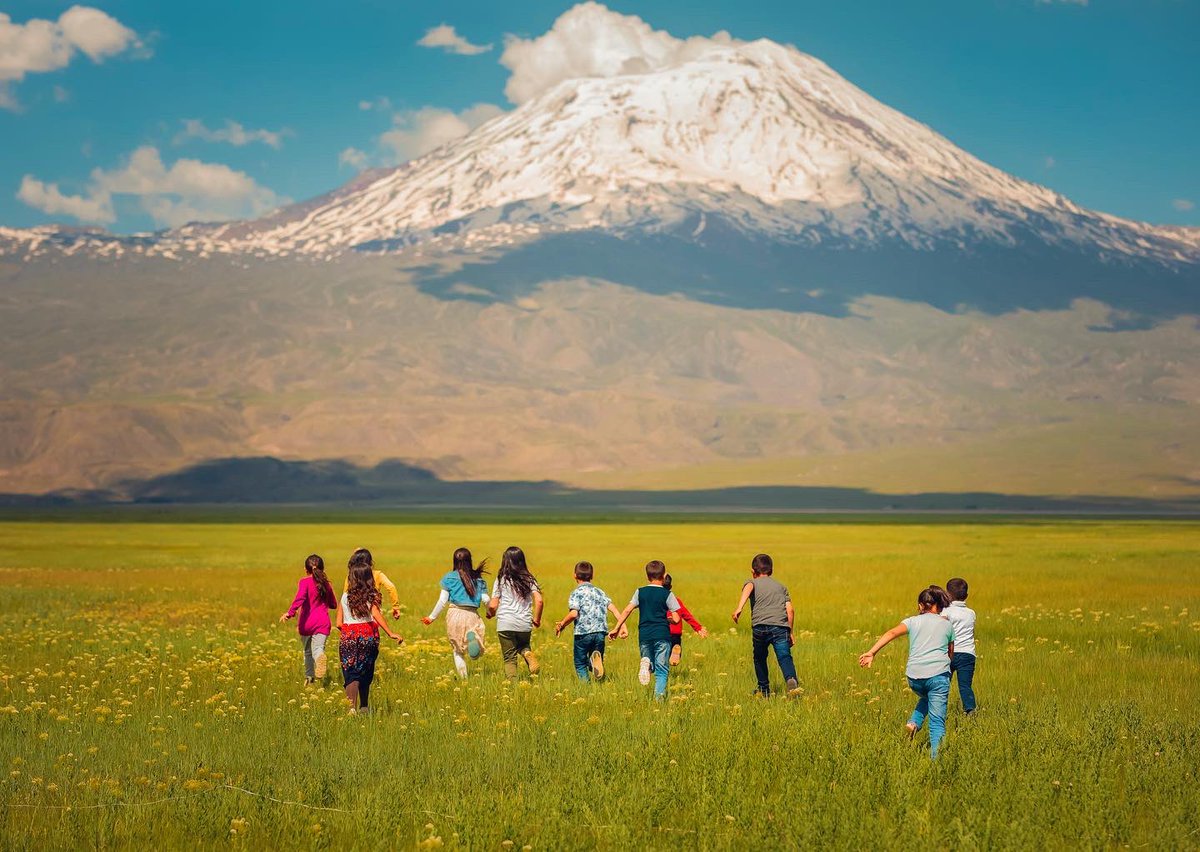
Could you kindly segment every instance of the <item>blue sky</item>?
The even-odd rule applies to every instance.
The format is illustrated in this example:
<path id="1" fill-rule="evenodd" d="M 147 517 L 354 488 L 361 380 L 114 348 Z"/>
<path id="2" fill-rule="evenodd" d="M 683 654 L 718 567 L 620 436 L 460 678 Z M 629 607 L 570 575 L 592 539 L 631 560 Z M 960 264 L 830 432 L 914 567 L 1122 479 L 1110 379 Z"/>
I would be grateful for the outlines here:
<path id="1" fill-rule="evenodd" d="M 351 178 L 359 166 L 395 162 L 512 105 L 504 94 L 510 71 L 498 62 L 506 35 L 542 35 L 572 3 L 409 2 L 158 2 L 94 0 L 103 17 L 68 14 L 66 3 L 8 2 L 0 16 L 0 225 L 22 226 L 84 218 L 124 232 L 177 223 L 189 217 L 243 215 L 326 192 Z M 970 152 L 1016 175 L 1048 185 L 1087 207 L 1154 222 L 1200 225 L 1200 99 L 1200 0 L 934 0 L 613 2 L 606 5 L 680 37 L 726 31 L 741 39 L 768 37 L 817 56 L 873 96 L 931 126 Z M 465 53 L 417 44 L 431 27 L 453 25 Z"/>

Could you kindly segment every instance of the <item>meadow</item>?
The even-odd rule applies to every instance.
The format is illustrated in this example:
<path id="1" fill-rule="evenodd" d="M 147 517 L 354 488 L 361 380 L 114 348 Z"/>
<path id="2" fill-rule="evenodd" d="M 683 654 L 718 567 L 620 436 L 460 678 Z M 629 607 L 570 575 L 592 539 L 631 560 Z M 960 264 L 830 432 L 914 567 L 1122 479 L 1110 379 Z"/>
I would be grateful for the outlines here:
<path id="1" fill-rule="evenodd" d="M 1200 848 L 1200 712 L 1200 524 L 1185 521 L 1043 520 L 908 522 L 705 520 L 525 522 L 481 519 L 262 517 L 0 521 L 0 845 L 4 848 L 649 848 Z M 383 645 L 370 718 L 347 715 L 334 663 L 331 684 L 305 688 L 294 622 L 279 626 L 309 552 L 323 554 L 339 589 L 350 550 L 364 544 L 401 590 L 403 647 Z M 597 565 L 597 584 L 623 606 L 652 557 L 666 561 L 680 597 L 713 634 L 703 642 L 686 630 L 683 665 L 673 671 L 668 703 L 655 705 L 637 681 L 635 640 L 609 642 L 607 683 L 579 684 L 571 667 L 571 635 L 552 636 L 581 557 Z M 545 666 L 539 678 L 505 682 L 495 641 L 465 683 L 455 678 L 442 622 L 421 626 L 456 545 L 495 559 L 510 543 L 524 547 L 547 595 L 546 621 L 532 641 Z M 967 720 L 953 693 L 943 754 L 931 763 L 924 735 L 909 743 L 901 729 L 913 702 L 904 679 L 905 641 L 886 648 L 869 671 L 855 662 L 877 635 L 914 611 L 917 590 L 955 575 L 967 577 L 978 618 L 980 713 Z M 748 623 L 729 619 L 753 553 L 769 551 L 797 607 L 795 656 L 804 692 L 794 698 L 754 699 Z"/>

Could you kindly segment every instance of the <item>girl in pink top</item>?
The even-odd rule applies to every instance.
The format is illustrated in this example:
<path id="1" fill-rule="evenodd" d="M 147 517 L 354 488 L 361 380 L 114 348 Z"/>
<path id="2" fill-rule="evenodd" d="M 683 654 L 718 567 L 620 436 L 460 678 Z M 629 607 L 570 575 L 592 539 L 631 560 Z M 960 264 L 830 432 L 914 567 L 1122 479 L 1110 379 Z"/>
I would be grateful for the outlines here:
<path id="1" fill-rule="evenodd" d="M 307 684 L 326 677 L 327 670 L 327 659 L 325 653 L 325 646 L 331 627 L 329 611 L 338 605 L 333 588 L 326 576 L 323 560 L 319 555 L 312 554 L 305 561 L 306 576 L 299 581 L 297 592 L 289 610 L 279 618 L 281 623 L 297 615 L 299 636 L 303 649 Z"/>

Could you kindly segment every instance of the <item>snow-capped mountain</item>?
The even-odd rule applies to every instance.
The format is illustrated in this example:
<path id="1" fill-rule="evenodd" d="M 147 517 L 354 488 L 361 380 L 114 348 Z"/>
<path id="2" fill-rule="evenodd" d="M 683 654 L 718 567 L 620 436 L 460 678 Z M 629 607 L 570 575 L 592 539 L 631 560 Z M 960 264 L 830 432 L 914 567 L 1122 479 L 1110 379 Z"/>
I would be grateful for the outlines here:
<path id="1" fill-rule="evenodd" d="M 1159 228 L 1085 210 L 1049 189 L 1015 178 L 971 156 L 929 128 L 876 101 L 815 58 L 766 40 L 715 46 L 701 56 L 658 71 L 599 79 L 570 80 L 455 142 L 398 168 L 366 172 L 340 190 L 256 220 L 218 225 L 191 225 L 150 238 L 116 238 L 92 231 L 66 233 L 49 229 L 0 232 L 0 241 L 26 249 L 82 245 L 105 253 L 245 252 L 328 256 L 351 249 L 387 250 L 430 240 L 477 247 L 509 244 L 548 233 L 594 230 L 617 232 L 666 230 L 684 224 L 698 237 L 712 213 L 735 229 L 778 240 L 859 246 L 898 242 L 920 250 L 941 244 L 1014 243 L 1032 235 L 1049 244 L 1077 246 L 1107 257 L 1129 257 L 1168 263 L 1195 263 L 1200 256 L 1200 242 L 1193 229 Z"/>

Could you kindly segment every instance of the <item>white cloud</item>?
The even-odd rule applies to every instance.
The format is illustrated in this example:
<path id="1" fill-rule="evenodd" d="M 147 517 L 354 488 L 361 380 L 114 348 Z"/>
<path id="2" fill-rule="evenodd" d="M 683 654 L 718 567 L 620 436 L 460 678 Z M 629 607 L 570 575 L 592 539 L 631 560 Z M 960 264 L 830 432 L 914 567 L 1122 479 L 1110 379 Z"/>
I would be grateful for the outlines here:
<path id="1" fill-rule="evenodd" d="M 395 127 L 380 136 L 378 142 L 383 149 L 391 154 L 395 162 L 403 162 L 418 157 L 468 133 L 481 124 L 504 113 L 500 107 L 482 102 L 458 113 L 449 110 L 431 107 L 397 113 L 394 117 Z"/>
<path id="2" fill-rule="evenodd" d="M 392 109 L 392 102 L 387 96 L 382 96 L 373 100 L 360 100 L 358 106 L 361 111 L 382 110 L 387 111 Z"/>
<path id="3" fill-rule="evenodd" d="M 135 32 L 101 10 L 77 5 L 68 9 L 55 21 L 47 19 L 31 19 L 23 24 L 14 23 L 8 14 L 0 13 L 0 108 L 16 109 L 17 104 L 11 85 L 20 82 L 27 74 L 48 72 L 66 67 L 80 51 L 96 63 L 142 45 Z"/>
<path id="4" fill-rule="evenodd" d="M 445 51 L 461 55 L 475 55 L 490 51 L 493 46 L 492 44 L 482 45 L 473 44 L 457 33 L 452 25 L 442 24 L 428 30 L 417 43 L 420 46 L 445 49 Z"/>
<path id="5" fill-rule="evenodd" d="M 1172 200 L 1172 205 L 1177 211 L 1184 212 L 1189 212 L 1195 209 L 1195 202 L 1190 199 L 1180 198 Z"/>
<path id="6" fill-rule="evenodd" d="M 716 45 L 730 45 L 735 42 L 727 32 L 719 32 L 710 37 L 677 38 L 664 31 L 655 31 L 640 17 L 618 14 L 596 2 L 586 2 L 575 6 L 559 17 L 548 32 L 530 40 L 508 35 L 500 62 L 512 72 L 505 89 L 506 96 L 514 103 L 521 104 L 549 90 L 564 80 L 591 77 L 610 77 L 623 74 L 648 72 L 696 57 Z"/>
<path id="7" fill-rule="evenodd" d="M 91 196 L 67 195 L 61 192 L 57 184 L 43 182 L 27 174 L 23 179 L 16 197 L 24 203 L 49 215 L 64 215 L 82 222 L 101 224 L 111 223 L 115 218 L 110 196 L 102 195 Z"/>
<path id="8" fill-rule="evenodd" d="M 184 128 L 175 138 L 175 145 L 191 139 L 199 139 L 204 141 L 226 143 L 239 147 L 258 142 L 276 149 L 281 148 L 283 136 L 291 134 L 286 128 L 278 131 L 248 129 L 236 121 L 226 119 L 224 127 L 216 129 L 208 128 L 201 120 L 189 119 L 183 122 Z"/>
<path id="9" fill-rule="evenodd" d="M 340 166 L 347 166 L 359 171 L 365 169 L 369 163 L 369 158 L 366 152 L 353 147 L 346 147 L 339 155 L 338 161 Z"/>
<path id="10" fill-rule="evenodd" d="M 1046 155 L 1043 160 L 1043 165 L 1045 169 L 1050 169 L 1054 168 L 1057 164 L 1056 158 L 1050 155 Z"/>
<path id="11" fill-rule="evenodd" d="M 261 215 L 285 201 L 244 173 L 219 164 L 180 157 L 169 168 L 163 163 L 159 151 L 151 146 L 143 146 L 133 152 L 124 166 L 113 170 L 94 169 L 85 194 L 64 195 L 54 183 L 47 184 L 29 175 L 25 176 L 17 197 L 27 204 L 52 215 L 66 215 L 83 222 L 110 223 L 115 221 L 114 198 L 120 196 L 133 197 L 158 225 L 175 226 L 198 220 L 213 221 Z"/>

